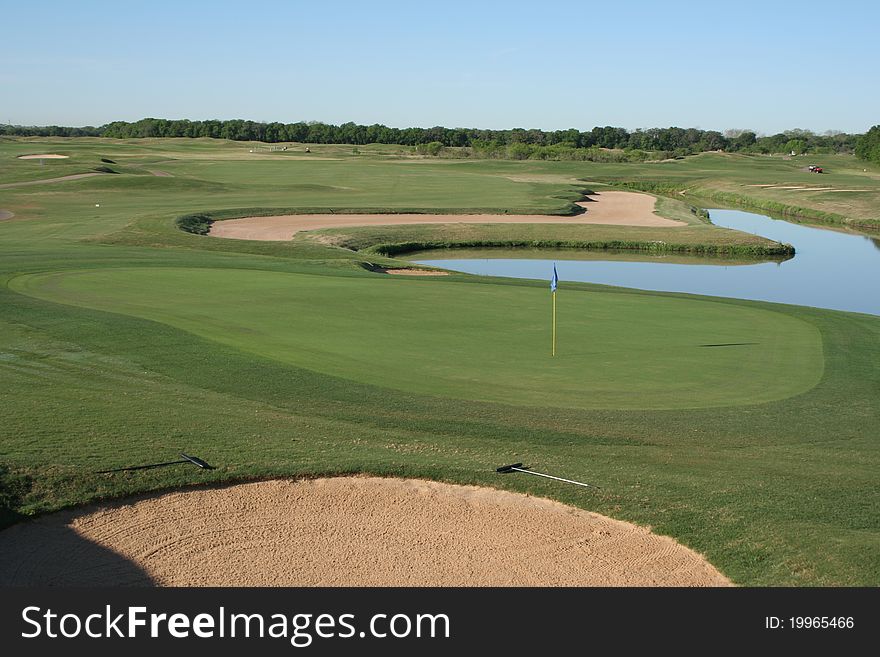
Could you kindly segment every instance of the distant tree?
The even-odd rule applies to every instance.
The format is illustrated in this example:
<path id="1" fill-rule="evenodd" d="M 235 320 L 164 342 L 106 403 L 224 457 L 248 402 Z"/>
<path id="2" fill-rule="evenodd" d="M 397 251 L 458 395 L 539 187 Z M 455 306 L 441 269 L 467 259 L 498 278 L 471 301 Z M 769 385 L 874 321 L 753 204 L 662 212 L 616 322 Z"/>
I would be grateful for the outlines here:
<path id="1" fill-rule="evenodd" d="M 628 132 L 623 128 L 619 128 L 608 126 L 603 127 L 594 127 L 591 132 L 593 136 L 593 144 L 600 147 L 612 149 L 615 148 L 626 148 L 629 137 Z"/>
<path id="2" fill-rule="evenodd" d="M 789 140 L 784 133 L 778 133 L 770 136 L 764 136 L 757 139 L 756 146 L 756 150 L 763 153 L 779 153 L 783 152 L 785 143 Z"/>
<path id="3" fill-rule="evenodd" d="M 286 139 L 286 130 L 284 125 L 278 122 L 273 122 L 266 125 L 264 131 L 264 138 L 266 142 L 273 143 L 287 140 Z"/>
<path id="4" fill-rule="evenodd" d="M 791 139 L 785 143 L 784 147 L 784 151 L 795 155 L 799 155 L 805 153 L 807 149 L 807 144 L 806 140 L 802 139 Z"/>
<path id="5" fill-rule="evenodd" d="M 515 142 L 507 145 L 507 155 L 509 159 L 520 160 L 528 159 L 535 149 L 528 144 L 520 142 Z"/>
<path id="6" fill-rule="evenodd" d="M 332 143 L 331 126 L 318 122 L 313 122 L 308 124 L 308 129 L 304 139 L 302 141 L 309 143 Z"/>
<path id="7" fill-rule="evenodd" d="M 222 127 L 221 121 L 215 120 L 208 120 L 201 123 L 198 132 L 199 132 L 199 136 L 211 138 L 220 138 Z"/>
<path id="8" fill-rule="evenodd" d="M 421 143 L 425 143 L 424 136 L 425 130 L 422 128 L 407 128 L 399 131 L 398 143 L 412 146 Z"/>
<path id="9" fill-rule="evenodd" d="M 291 124 L 287 124 L 286 127 L 287 140 L 301 143 L 305 141 L 308 135 L 309 127 L 306 123 L 302 122 Z"/>
<path id="10" fill-rule="evenodd" d="M 573 128 L 565 130 L 559 130 L 551 132 L 547 137 L 547 144 L 566 144 L 576 148 L 580 145 L 581 137 L 581 133 L 577 130 Z"/>
<path id="11" fill-rule="evenodd" d="M 638 129 L 630 133 L 626 129 L 612 126 L 596 127 L 589 131 L 580 131 L 574 128 L 547 132 L 537 129 L 488 130 L 471 128 L 415 127 L 400 129 L 377 124 L 366 126 L 349 122 L 338 126 L 321 122 L 273 123 L 246 121 L 241 119 L 196 121 L 145 118 L 135 122 L 116 121 L 100 127 L 31 126 L 0 125 L 0 135 L 31 136 L 102 136 L 112 138 L 201 137 L 272 142 L 291 141 L 303 143 L 343 143 L 357 146 L 374 143 L 420 146 L 438 143 L 443 147 L 470 147 L 476 156 L 609 162 L 634 161 L 722 149 L 737 151 L 767 153 L 791 152 L 842 153 L 873 153 L 878 127 L 861 136 L 832 131 L 818 135 L 808 130 L 792 129 L 775 135 L 758 137 L 753 131 L 737 129 L 721 132 L 679 127 Z"/>
<path id="12" fill-rule="evenodd" d="M 700 151 L 712 151 L 725 149 L 728 145 L 728 141 L 720 132 L 714 131 L 706 131 L 703 135 L 698 145 Z"/>
<path id="13" fill-rule="evenodd" d="M 468 131 L 460 128 L 455 128 L 449 137 L 449 146 L 460 147 L 470 146 L 471 140 Z"/>
<path id="14" fill-rule="evenodd" d="M 635 149 L 650 150 L 652 147 L 652 142 L 655 136 L 641 129 L 637 129 L 629 135 L 628 144 L 628 148 Z"/>
<path id="15" fill-rule="evenodd" d="M 804 129 L 797 128 L 793 128 L 784 131 L 783 135 L 784 134 L 790 139 L 802 139 L 805 141 L 809 141 L 811 137 L 815 137 L 815 135 L 812 131 Z"/>
<path id="16" fill-rule="evenodd" d="M 858 138 L 855 148 L 855 153 L 857 157 L 872 162 L 876 164 L 880 164 L 880 125 L 875 125 L 866 133 Z"/>
<path id="17" fill-rule="evenodd" d="M 730 140 L 730 149 L 737 151 L 744 151 L 749 149 L 755 145 L 757 140 L 756 132 L 745 130 L 743 131 L 739 131 L 737 135 Z"/>
<path id="18" fill-rule="evenodd" d="M 415 151 L 420 154 L 433 156 L 437 156 L 444 150 L 444 144 L 438 141 L 434 141 L 426 144 L 420 144 L 415 147 Z"/>

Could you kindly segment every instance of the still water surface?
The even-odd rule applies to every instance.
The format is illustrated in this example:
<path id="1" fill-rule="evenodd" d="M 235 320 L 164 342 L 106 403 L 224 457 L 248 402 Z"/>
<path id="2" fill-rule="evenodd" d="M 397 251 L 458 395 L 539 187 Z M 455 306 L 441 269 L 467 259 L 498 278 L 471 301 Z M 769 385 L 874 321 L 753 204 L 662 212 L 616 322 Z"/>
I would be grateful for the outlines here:
<path id="1" fill-rule="evenodd" d="M 745 263 L 720 258 L 624 253 L 484 249 L 463 251 L 451 250 L 424 252 L 411 256 L 414 262 L 473 274 L 549 280 L 555 261 L 561 285 L 567 280 L 662 291 L 670 291 L 787 303 L 880 315 L 880 239 L 796 224 L 744 211 L 715 209 L 710 211 L 712 223 L 795 245 L 796 257 L 785 261 Z"/>

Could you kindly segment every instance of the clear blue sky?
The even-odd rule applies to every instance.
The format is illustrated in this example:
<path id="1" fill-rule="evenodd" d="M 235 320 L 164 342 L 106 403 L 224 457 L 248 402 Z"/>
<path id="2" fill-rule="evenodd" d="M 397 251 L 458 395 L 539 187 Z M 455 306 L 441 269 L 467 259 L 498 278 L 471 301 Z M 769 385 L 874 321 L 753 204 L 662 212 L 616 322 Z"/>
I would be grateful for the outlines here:
<path id="1" fill-rule="evenodd" d="M 0 123 L 88 125 L 147 117 L 379 123 L 395 126 L 564 129 L 611 125 L 628 128 L 677 126 L 709 129 L 748 128 L 768 134 L 791 128 L 863 132 L 880 120 L 880 2 L 868 0 L 696 2 L 665 1 L 419 2 L 248 1 L 242 2 L 84 0 L 57 2 L 3 2 L 0 48 Z"/>

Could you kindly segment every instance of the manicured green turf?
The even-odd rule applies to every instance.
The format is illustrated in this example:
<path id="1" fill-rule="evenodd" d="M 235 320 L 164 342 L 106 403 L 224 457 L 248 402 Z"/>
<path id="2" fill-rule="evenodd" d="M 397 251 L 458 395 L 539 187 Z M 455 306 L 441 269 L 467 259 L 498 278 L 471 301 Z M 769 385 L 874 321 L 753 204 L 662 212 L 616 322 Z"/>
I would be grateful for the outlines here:
<path id="1" fill-rule="evenodd" d="M 366 271 L 358 261 L 393 261 L 300 238 L 291 244 L 261 244 L 180 234 L 173 222 L 181 214 L 198 211 L 320 207 L 529 208 L 533 211 L 562 211 L 586 179 L 744 183 L 762 177 L 800 176 L 796 163 L 748 158 L 705 156 L 656 165 L 594 165 L 589 163 L 420 161 L 383 155 L 352 156 L 348 148 L 314 147 L 314 154 L 334 160 L 273 159 L 256 166 L 245 145 L 202 141 L 0 140 L 0 178 L 20 165 L 13 152 L 70 152 L 69 173 L 81 172 L 108 156 L 125 172 L 115 176 L 0 190 L 0 207 L 15 211 L 16 219 L 0 222 L 0 483 L 0 522 L 83 502 L 188 484 L 266 477 L 360 472 L 425 477 L 521 490 L 649 526 L 698 550 L 737 583 L 755 585 L 880 585 L 877 401 L 880 396 L 880 317 L 768 304 L 566 284 L 560 291 L 560 360 L 547 370 L 548 281 L 491 280 L 463 275 L 427 279 L 401 278 Z M 182 468 L 99 476 L 95 470 L 175 458 L 179 450 L 189 450 L 217 466 L 213 472 Z M 603 487 L 599 492 L 535 478 L 496 475 L 496 466 L 515 461 Z M 728 349 L 696 345 L 756 341 Z M 599 371 L 618 387 L 605 386 L 588 371 Z M 846 173 L 870 185 L 870 171 Z M 399 196 L 387 182 L 399 176 Z"/>
<path id="2" fill-rule="evenodd" d="M 12 289 L 52 300 L 122 313 L 163 322 L 247 352 L 343 378 L 421 394 L 534 406 L 574 408 L 686 408 L 764 403 L 805 392 L 819 382 L 823 365 L 820 333 L 807 323 L 768 310 L 736 308 L 712 302 L 577 291 L 560 293 L 558 330 L 561 341 L 557 358 L 550 357 L 549 293 L 543 290 L 431 280 L 420 283 L 392 278 L 351 281 L 332 277 L 255 271 L 150 268 L 83 271 L 26 276 L 12 280 Z"/>

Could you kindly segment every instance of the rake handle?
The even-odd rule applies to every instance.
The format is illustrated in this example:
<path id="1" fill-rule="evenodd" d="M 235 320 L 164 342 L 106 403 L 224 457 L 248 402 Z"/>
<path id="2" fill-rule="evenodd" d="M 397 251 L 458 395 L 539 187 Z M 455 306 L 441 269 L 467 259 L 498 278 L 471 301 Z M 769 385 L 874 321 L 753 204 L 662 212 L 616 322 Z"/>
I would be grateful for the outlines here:
<path id="1" fill-rule="evenodd" d="M 534 471 L 511 466 L 511 470 L 548 478 L 559 481 L 585 487 L 594 488 L 601 491 L 600 487 L 590 484 L 562 478 Z"/>
<path id="2" fill-rule="evenodd" d="M 97 473 L 107 473 L 127 471 L 150 469 L 176 464 L 190 462 L 187 460 L 179 460 L 175 461 L 137 466 L 126 467 L 101 471 L 97 471 Z"/>

